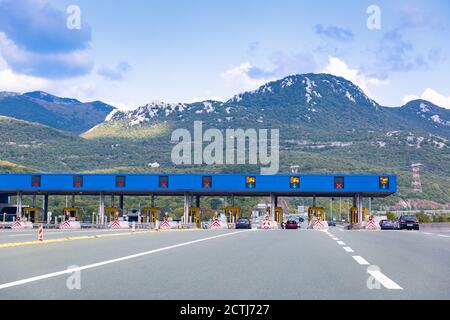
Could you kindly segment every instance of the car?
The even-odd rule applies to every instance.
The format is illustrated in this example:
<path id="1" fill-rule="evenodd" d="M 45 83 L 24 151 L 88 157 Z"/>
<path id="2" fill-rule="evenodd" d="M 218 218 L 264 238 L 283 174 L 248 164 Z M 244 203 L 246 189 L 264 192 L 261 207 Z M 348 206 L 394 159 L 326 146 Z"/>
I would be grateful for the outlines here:
<path id="1" fill-rule="evenodd" d="M 235 226 L 236 229 L 251 229 L 252 227 L 252 225 L 250 219 L 243 217 L 241 217 L 236 221 Z"/>
<path id="2" fill-rule="evenodd" d="M 413 215 L 403 215 L 398 218 L 399 219 L 395 222 L 394 227 L 397 230 L 409 229 L 407 230 L 419 230 L 419 223 L 417 217 Z"/>
<path id="3" fill-rule="evenodd" d="M 293 219 L 290 219 L 285 223 L 284 228 L 285 229 L 297 229 L 299 228 L 299 224 L 298 224 L 297 220 Z"/>
<path id="4" fill-rule="evenodd" d="M 336 227 L 336 225 L 335 221 L 327 221 L 329 227 Z"/>
<path id="5" fill-rule="evenodd" d="M 383 219 L 385 220 L 381 220 L 379 224 L 380 224 L 381 230 L 393 230 L 394 228 L 394 222 L 393 222 L 390 220 Z"/>

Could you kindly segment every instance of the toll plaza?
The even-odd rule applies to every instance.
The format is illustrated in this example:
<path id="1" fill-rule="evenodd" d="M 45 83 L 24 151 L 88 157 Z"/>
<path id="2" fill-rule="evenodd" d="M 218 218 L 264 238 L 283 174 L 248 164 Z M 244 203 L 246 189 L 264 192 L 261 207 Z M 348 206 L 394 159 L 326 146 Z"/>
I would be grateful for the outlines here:
<path id="1" fill-rule="evenodd" d="M 72 196 L 72 207 L 64 209 L 64 219 L 81 220 L 81 210 L 75 205 L 75 196 L 99 196 L 99 223 L 105 224 L 124 219 L 124 198 L 128 196 L 151 196 L 151 203 L 146 204 L 139 214 L 138 222 L 157 224 L 156 221 L 162 219 L 161 209 L 155 205 L 155 197 L 179 196 L 184 198 L 184 208 L 181 222 L 186 225 L 199 226 L 202 220 L 201 197 L 212 196 L 231 198 L 231 205 L 224 208 L 228 223 L 235 223 L 243 214 L 241 208 L 234 205 L 234 197 L 270 197 L 270 205 L 267 210 L 270 220 L 281 223 L 283 214 L 282 209 L 277 202 L 280 197 L 309 197 L 313 199 L 313 206 L 308 209 L 308 220 L 318 219 L 325 220 L 325 209 L 316 205 L 316 198 L 350 198 L 354 201 L 350 213 L 352 225 L 365 221 L 369 212 L 363 205 L 363 198 L 385 198 L 397 192 L 397 176 L 388 174 L 354 175 L 298 175 L 210 174 L 0 174 L 0 203 L 8 204 L 12 196 L 16 196 L 16 219 L 28 218 L 34 223 L 47 220 L 49 197 L 61 195 Z M 43 197 L 43 208 L 26 208 L 22 205 L 24 196 Z M 106 207 L 106 197 L 111 197 L 111 205 Z M 115 197 L 119 197 L 119 203 L 115 204 Z"/>

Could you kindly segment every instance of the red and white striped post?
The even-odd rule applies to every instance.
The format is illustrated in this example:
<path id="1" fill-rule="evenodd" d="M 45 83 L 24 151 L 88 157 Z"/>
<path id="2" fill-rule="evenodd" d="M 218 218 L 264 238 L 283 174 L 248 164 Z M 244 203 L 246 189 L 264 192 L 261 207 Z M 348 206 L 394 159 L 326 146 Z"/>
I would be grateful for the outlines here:
<path id="1" fill-rule="evenodd" d="M 39 224 L 38 231 L 38 241 L 42 241 L 41 242 L 44 240 L 43 237 L 43 224 Z"/>

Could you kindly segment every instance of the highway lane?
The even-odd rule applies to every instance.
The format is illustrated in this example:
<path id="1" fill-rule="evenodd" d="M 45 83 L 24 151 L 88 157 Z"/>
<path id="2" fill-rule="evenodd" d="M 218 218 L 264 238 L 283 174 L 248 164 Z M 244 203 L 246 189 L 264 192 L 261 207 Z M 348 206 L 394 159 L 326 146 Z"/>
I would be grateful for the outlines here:
<path id="1" fill-rule="evenodd" d="M 19 280 L 64 270 L 73 265 L 82 266 L 146 252 L 147 254 L 86 269 L 81 272 L 81 290 L 68 290 L 66 284 L 68 274 L 61 275 L 0 290 L 0 299 L 30 298 L 35 299 L 182 299 L 420 299 L 450 299 L 448 263 L 450 256 L 448 239 L 418 234 L 394 232 L 350 232 L 332 228 L 330 233 L 346 244 L 342 245 L 324 232 L 287 230 L 271 231 L 191 231 L 152 233 L 114 238 L 96 239 L 0 250 L 0 285 Z M 370 290 L 367 285 L 368 280 L 367 265 L 361 265 L 353 256 L 361 257 L 380 268 L 381 272 L 404 290 L 391 290 L 382 285 L 379 290 Z M 404 248 L 415 248 L 415 253 L 404 252 Z M 147 252 L 160 248 L 167 248 L 158 252 Z M 184 246 L 171 248 L 166 247 L 180 244 Z M 186 243 L 205 238 L 202 242 Z M 351 247 L 352 252 L 347 252 L 344 248 Z"/>
<path id="2" fill-rule="evenodd" d="M 351 247 L 357 252 L 362 253 L 364 258 L 372 264 L 380 266 L 383 270 L 401 283 L 403 288 L 407 292 L 416 292 L 413 296 L 419 295 L 424 298 L 441 299 L 450 299 L 450 238 L 442 237 L 438 233 L 434 234 L 426 234 L 422 232 L 406 231 L 388 231 L 368 232 L 336 231 L 330 230 L 330 232 Z"/>

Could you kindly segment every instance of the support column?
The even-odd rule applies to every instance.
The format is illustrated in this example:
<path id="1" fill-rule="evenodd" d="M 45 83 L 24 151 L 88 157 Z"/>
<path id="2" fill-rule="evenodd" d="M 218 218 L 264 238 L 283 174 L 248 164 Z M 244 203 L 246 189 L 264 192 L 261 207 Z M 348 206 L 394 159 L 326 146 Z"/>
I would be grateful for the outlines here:
<path id="1" fill-rule="evenodd" d="M 271 194 L 270 196 L 271 200 L 270 211 L 270 219 L 273 220 L 274 220 L 275 216 L 275 209 L 277 205 L 277 198 L 275 194 Z"/>
<path id="2" fill-rule="evenodd" d="M 47 224 L 48 220 L 48 207 L 49 197 L 48 195 L 44 195 L 43 198 L 43 208 L 44 220 Z"/>
<path id="3" fill-rule="evenodd" d="M 71 207 L 74 208 L 75 206 L 75 194 L 72 194 L 72 196 Z"/>
<path id="4" fill-rule="evenodd" d="M 333 200 L 335 199 L 331 198 L 330 203 L 330 220 L 332 221 L 336 221 L 334 220 L 333 219 L 333 215 L 334 217 L 333 212 Z"/>
<path id="5" fill-rule="evenodd" d="M 119 204 L 120 210 L 122 214 L 122 216 L 125 214 L 124 209 L 124 196 L 122 193 L 119 197 Z"/>
<path id="6" fill-rule="evenodd" d="M 104 210 L 105 206 L 105 197 L 103 193 L 100 193 L 99 213 L 100 219 L 100 224 L 104 224 L 105 222 Z"/>
<path id="7" fill-rule="evenodd" d="M 186 224 L 188 223 L 189 211 L 190 204 L 189 203 L 189 196 L 186 192 L 184 195 L 184 214 L 183 218 L 182 223 Z"/>
<path id="8" fill-rule="evenodd" d="M 196 196 L 196 207 L 199 208 L 200 208 L 200 196 Z"/>
<path id="9" fill-rule="evenodd" d="M 358 194 L 358 198 L 357 202 L 358 201 L 357 205 L 358 209 L 358 222 L 361 223 L 362 223 L 362 218 L 363 202 L 363 197 L 362 199 L 361 194 Z"/>
<path id="10" fill-rule="evenodd" d="M 22 206 L 23 196 L 22 192 L 18 192 L 17 195 L 17 203 L 16 216 L 21 219 L 22 217 Z"/>

